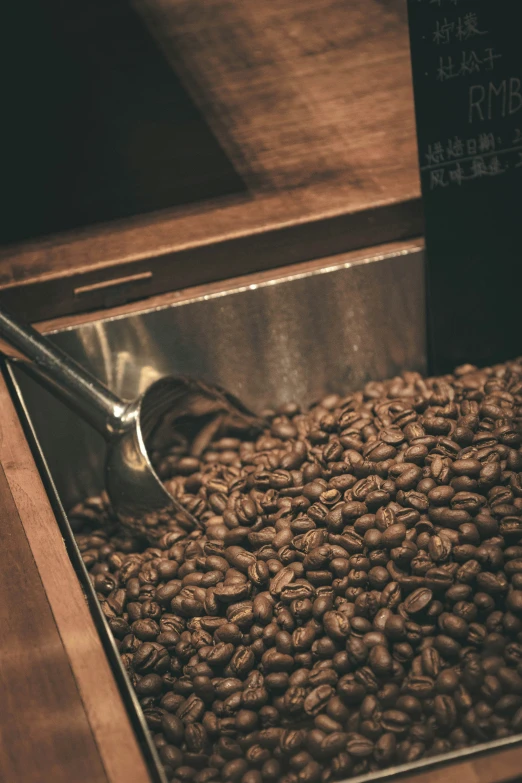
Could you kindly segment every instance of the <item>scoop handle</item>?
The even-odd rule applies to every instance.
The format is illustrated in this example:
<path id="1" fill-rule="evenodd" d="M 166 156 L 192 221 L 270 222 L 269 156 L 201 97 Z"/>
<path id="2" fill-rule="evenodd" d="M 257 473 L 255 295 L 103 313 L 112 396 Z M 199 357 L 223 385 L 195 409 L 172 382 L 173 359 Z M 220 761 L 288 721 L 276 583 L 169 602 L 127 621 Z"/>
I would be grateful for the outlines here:
<path id="1" fill-rule="evenodd" d="M 129 404 L 121 400 L 53 343 L 29 325 L 21 322 L 3 308 L 0 308 L 0 353 L 13 360 L 31 376 L 90 424 L 108 440 L 124 428 L 125 415 L 129 408 Z"/>

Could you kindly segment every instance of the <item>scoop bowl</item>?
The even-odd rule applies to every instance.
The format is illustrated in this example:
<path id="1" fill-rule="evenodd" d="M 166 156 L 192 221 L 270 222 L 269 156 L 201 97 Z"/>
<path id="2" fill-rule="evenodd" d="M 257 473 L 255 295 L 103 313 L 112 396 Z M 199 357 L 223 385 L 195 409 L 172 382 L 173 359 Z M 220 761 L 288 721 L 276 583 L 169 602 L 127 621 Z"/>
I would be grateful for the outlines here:
<path id="1" fill-rule="evenodd" d="M 5 357 L 21 366 L 29 375 L 49 390 L 103 435 L 107 443 L 105 485 L 113 511 L 123 526 L 155 543 L 166 533 L 174 529 L 189 531 L 202 527 L 201 523 L 184 507 L 178 498 L 169 493 L 155 470 L 151 456 L 166 449 L 174 439 L 179 425 L 190 430 L 192 437 L 192 453 L 200 453 L 208 441 L 222 428 L 253 432 L 261 429 L 264 423 L 252 413 L 235 397 L 221 388 L 184 376 L 159 378 L 135 401 L 125 401 L 120 399 L 65 353 L 32 327 L 23 323 L 2 309 L 0 313 L 0 350 Z"/>

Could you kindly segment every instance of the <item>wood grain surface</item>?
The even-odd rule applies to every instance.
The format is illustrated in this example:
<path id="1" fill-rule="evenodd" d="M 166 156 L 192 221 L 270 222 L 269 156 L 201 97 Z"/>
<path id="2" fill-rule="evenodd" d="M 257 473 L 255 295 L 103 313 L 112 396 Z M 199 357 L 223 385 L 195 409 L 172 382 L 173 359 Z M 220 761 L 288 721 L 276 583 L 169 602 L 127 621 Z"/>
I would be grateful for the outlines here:
<path id="1" fill-rule="evenodd" d="M 439 768 L 414 774 L 400 776 L 393 779 L 398 783 L 518 783 L 522 778 L 522 747 L 518 746 L 478 756 L 474 759 L 463 761 L 458 761 L 450 765 L 445 765 Z"/>
<path id="2" fill-rule="evenodd" d="M 0 573 L 0 620 L 2 631 L 0 678 L 0 699 L 3 706 L 0 735 L 0 779 L 7 781 L 42 780 L 65 781 L 75 780 L 101 782 L 107 779 L 72 673 L 15 504 L 3 471 L 0 467 L 0 498 L 3 528 Z"/>
<path id="3" fill-rule="evenodd" d="M 136 0 L 134 4 L 246 185 L 247 194 L 159 212 L 22 245 L 5 247 L 0 256 L 0 300 L 34 320 L 101 308 L 215 280 L 415 236 L 422 235 L 405 2 L 401 0 L 265 0 Z"/>
<path id="4" fill-rule="evenodd" d="M 0 507 L 2 515 L 0 562 L 0 779 L 4 783 L 148 783 L 150 778 L 85 600 L 3 378 L 0 373 Z"/>
<path id="5" fill-rule="evenodd" d="M 28 0 L 11 6 L 10 34 L 3 43 L 4 54 L 12 66 L 15 101 L 3 99 L 5 120 L 0 128 L 2 139 L 10 154 L 3 159 L 2 182 L 6 193 L 0 230 L 0 244 L 25 241 L 42 236 L 153 211 L 243 192 L 246 188 L 199 111 L 129 0 L 45 0 Z"/>

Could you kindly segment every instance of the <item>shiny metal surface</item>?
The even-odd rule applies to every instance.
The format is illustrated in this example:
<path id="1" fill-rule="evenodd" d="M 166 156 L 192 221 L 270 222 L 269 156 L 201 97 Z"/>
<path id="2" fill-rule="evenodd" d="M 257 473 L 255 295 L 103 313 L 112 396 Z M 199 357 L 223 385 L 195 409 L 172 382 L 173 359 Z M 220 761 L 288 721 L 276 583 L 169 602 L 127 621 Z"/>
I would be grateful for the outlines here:
<path id="1" fill-rule="evenodd" d="M 125 428 L 126 404 L 98 381 L 94 376 L 87 372 L 58 347 L 44 337 L 29 325 L 21 323 L 7 311 L 0 309 L 0 352 L 5 356 L 17 362 L 24 370 L 47 388 L 81 416 L 103 435 L 109 439 L 117 431 Z"/>
<path id="2" fill-rule="evenodd" d="M 215 387 L 185 378 L 163 378 L 152 383 L 150 387 L 134 401 L 128 402 L 119 398 L 58 347 L 30 326 L 19 322 L 9 313 L 0 309 L 0 349 L 30 376 L 90 424 L 107 442 L 104 484 L 114 510 L 123 525 L 145 535 L 154 543 L 176 523 L 189 530 L 201 525 L 167 491 L 155 472 L 149 457 L 149 443 L 159 429 L 166 430 L 165 418 L 168 414 L 171 436 L 176 432 L 176 421 L 181 417 L 232 417 L 248 428 L 254 421 L 250 413 L 231 397 Z"/>
<path id="3" fill-rule="evenodd" d="M 105 464 L 104 485 L 112 505 L 123 525 L 144 534 L 153 542 L 169 531 L 173 523 L 189 531 L 202 524 L 184 509 L 167 491 L 155 472 L 150 459 L 151 451 L 159 447 L 158 439 L 170 443 L 176 432 L 176 425 L 179 419 L 189 417 L 196 420 L 210 421 L 214 426 L 226 427 L 231 420 L 241 429 L 260 429 L 260 424 L 240 403 L 216 387 L 183 377 L 165 377 L 154 382 L 137 400 L 126 407 L 119 433 L 109 440 Z"/>
<path id="4" fill-rule="evenodd" d="M 424 370 L 426 361 L 423 251 L 369 256 L 355 263 L 345 263 L 342 256 L 323 269 L 255 285 L 244 286 L 124 317 L 96 321 L 52 334 L 52 340 L 122 399 L 134 399 L 161 376 L 182 374 L 227 388 L 255 412 L 293 400 L 307 406 L 327 392 L 354 390 L 370 379 L 384 379 L 405 370 Z M 103 441 L 97 433 L 19 371 L 17 377 L 43 451 L 65 507 L 103 488 Z"/>

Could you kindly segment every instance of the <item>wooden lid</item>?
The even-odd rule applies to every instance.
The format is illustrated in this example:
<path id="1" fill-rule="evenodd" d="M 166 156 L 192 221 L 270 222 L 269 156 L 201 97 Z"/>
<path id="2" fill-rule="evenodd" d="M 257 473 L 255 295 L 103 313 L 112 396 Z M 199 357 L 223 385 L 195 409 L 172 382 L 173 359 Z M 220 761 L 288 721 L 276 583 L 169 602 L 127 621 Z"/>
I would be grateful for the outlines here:
<path id="1" fill-rule="evenodd" d="M 65 72 L 57 66 L 74 56 L 73 82 L 84 92 L 71 103 L 65 80 L 51 105 L 55 110 L 61 93 L 67 98 L 58 117 L 71 131 L 52 147 L 59 165 L 50 172 L 46 156 L 32 154 L 31 166 L 38 164 L 38 178 L 15 177 L 11 210 L 0 256 L 0 300 L 32 320 L 97 309 L 219 279 L 419 235 L 423 233 L 417 165 L 406 12 L 404 0 L 324 0 L 273 0 L 232 3 L 222 0 L 142 0 L 135 4 L 141 15 L 131 18 L 128 3 L 92 1 L 81 15 L 67 17 L 67 3 L 50 0 L 51 29 L 63 29 L 52 66 L 56 74 Z M 42 225 L 52 225 L 62 230 L 42 237 Z M 106 9 L 100 24 L 93 23 L 97 6 Z"/>

